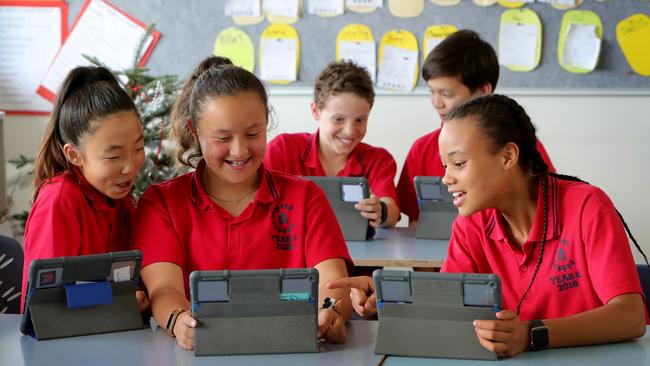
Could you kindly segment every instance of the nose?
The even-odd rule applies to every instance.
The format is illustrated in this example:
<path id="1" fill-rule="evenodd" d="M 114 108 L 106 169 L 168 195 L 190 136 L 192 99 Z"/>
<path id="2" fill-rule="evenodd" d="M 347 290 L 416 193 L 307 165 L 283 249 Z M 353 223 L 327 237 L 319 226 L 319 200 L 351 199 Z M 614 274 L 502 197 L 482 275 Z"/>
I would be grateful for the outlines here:
<path id="1" fill-rule="evenodd" d="M 138 172 L 141 168 L 144 163 L 144 153 L 145 152 L 141 151 L 131 155 L 126 159 L 125 158 L 125 163 L 122 168 L 122 174 L 127 175 Z"/>
<path id="2" fill-rule="evenodd" d="M 230 156 L 233 157 L 241 157 L 245 155 L 247 151 L 247 145 L 245 139 L 237 137 L 234 137 L 230 146 Z"/>
<path id="3" fill-rule="evenodd" d="M 355 121 L 348 120 L 344 125 L 343 130 L 344 134 L 348 137 L 353 137 L 355 134 Z"/>
<path id="4" fill-rule="evenodd" d="M 439 110 L 442 109 L 444 109 L 444 102 L 442 96 L 438 93 L 433 93 L 431 96 L 431 102 L 434 107 L 435 108 Z"/>
<path id="5" fill-rule="evenodd" d="M 451 173 L 449 168 L 448 166 L 445 170 L 445 173 L 443 177 L 442 178 L 442 183 L 446 185 L 448 187 L 455 182 L 455 179 Z"/>

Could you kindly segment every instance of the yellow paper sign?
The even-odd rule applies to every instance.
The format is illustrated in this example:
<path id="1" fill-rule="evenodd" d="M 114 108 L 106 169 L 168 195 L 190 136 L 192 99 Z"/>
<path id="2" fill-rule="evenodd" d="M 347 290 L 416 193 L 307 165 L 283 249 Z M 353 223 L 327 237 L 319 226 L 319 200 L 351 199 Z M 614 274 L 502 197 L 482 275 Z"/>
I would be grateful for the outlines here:
<path id="1" fill-rule="evenodd" d="M 571 10 L 564 14 L 560 30 L 558 44 L 558 61 L 561 66 L 568 71 L 574 73 L 587 73 L 593 71 L 593 68 L 578 67 L 569 63 L 569 60 L 565 60 L 565 47 L 572 27 L 589 26 L 595 27 L 595 35 L 600 40 L 602 40 L 603 28 L 601 20 L 597 14 L 591 11 L 583 11 Z"/>
<path id="2" fill-rule="evenodd" d="M 243 26 L 259 24 L 260 23 L 265 19 L 266 15 L 264 11 L 261 11 L 260 15 L 258 16 L 233 16 L 232 18 L 235 24 Z"/>
<path id="3" fill-rule="evenodd" d="M 551 2 L 551 6 L 556 9 L 561 10 L 565 10 L 573 8 L 580 6 L 583 2 L 583 0 L 575 0 L 575 3 L 573 4 L 566 4 L 555 2 Z"/>
<path id="4" fill-rule="evenodd" d="M 260 68 L 275 61 L 275 66 L 278 66 L 276 61 L 282 61 L 275 59 L 277 55 L 265 55 L 264 46 L 268 42 L 279 40 L 279 43 L 293 45 L 293 42 L 286 42 L 289 41 L 295 41 L 295 73 L 298 73 L 300 61 L 300 44 L 297 31 L 291 25 L 280 23 L 269 25 L 261 34 L 259 54 L 260 60 L 259 59 Z M 276 79 L 269 80 L 264 78 L 265 70 L 261 70 L 262 79 L 274 84 L 278 84 L 285 85 L 291 83 L 292 80 L 285 79 L 275 80 Z M 264 58 L 269 56 L 269 61 Z"/>
<path id="5" fill-rule="evenodd" d="M 348 4 L 348 1 L 345 1 L 345 8 L 350 11 L 358 13 L 369 13 L 374 12 L 377 8 L 376 6 L 372 5 L 360 5 Z"/>
<path id="6" fill-rule="evenodd" d="M 525 4 L 525 2 L 512 1 L 502 0 L 497 0 L 498 4 L 502 6 L 502 7 L 514 9 L 523 7 Z"/>
<path id="7" fill-rule="evenodd" d="M 497 3 L 497 0 L 473 0 L 473 3 L 478 6 L 487 7 L 491 6 Z"/>
<path id="8" fill-rule="evenodd" d="M 253 43 L 246 33 L 239 29 L 234 27 L 231 27 L 224 30 L 218 35 L 214 45 L 213 54 L 216 56 L 221 56 L 229 58 L 234 64 L 243 68 L 251 72 L 254 70 L 255 58 L 255 52 Z"/>
<path id="9" fill-rule="evenodd" d="M 299 1 L 298 8 L 298 15 L 294 17 L 293 16 L 289 16 L 279 15 L 267 13 L 267 19 L 271 24 L 276 23 L 293 24 L 297 22 L 300 18 L 300 14 L 302 14 L 302 12 L 303 0 L 297 0 Z"/>
<path id="10" fill-rule="evenodd" d="M 460 2 L 460 0 L 431 0 L 431 4 L 432 3 L 439 6 L 454 6 L 459 4 Z"/>
<path id="11" fill-rule="evenodd" d="M 512 71 L 525 72 L 532 71 L 539 63 L 541 56 L 542 34 L 542 29 L 541 22 L 537 14 L 533 10 L 523 8 L 519 9 L 511 9 L 507 10 L 502 14 L 500 22 L 499 41 L 499 61 Z"/>
<path id="12" fill-rule="evenodd" d="M 423 57 L 423 61 L 431 51 L 436 46 L 449 35 L 457 31 L 456 27 L 452 25 L 434 25 L 429 27 L 428 27 L 424 34 L 422 51 Z"/>
<path id="13" fill-rule="evenodd" d="M 362 24 L 350 24 L 341 29 L 337 36 L 336 43 L 336 60 L 339 61 L 341 60 L 341 53 L 340 46 L 342 42 L 355 42 L 370 41 L 375 42 L 370 28 Z"/>
<path id="14" fill-rule="evenodd" d="M 642 13 L 637 13 L 625 19 L 618 23 L 616 29 L 617 41 L 624 55 L 630 66 L 634 71 L 643 76 L 650 76 L 650 18 L 646 15 Z"/>
<path id="15" fill-rule="evenodd" d="M 383 67 L 387 67 L 389 62 L 391 70 L 395 72 L 387 77 L 388 83 L 396 86 L 392 87 L 383 85 L 386 88 L 400 90 L 412 89 L 417 82 L 418 72 L 418 43 L 416 37 L 409 31 L 402 29 L 398 29 L 389 31 L 383 35 L 380 44 L 378 55 L 380 74 Z M 399 80 L 401 76 L 412 74 L 410 85 L 403 84 L 403 78 Z M 382 86 L 382 74 L 378 78 L 378 85 Z"/>
<path id="16" fill-rule="evenodd" d="M 423 12 L 425 0 L 388 0 L 388 7 L 391 14 L 396 17 L 401 17 L 406 18 L 419 16 Z"/>

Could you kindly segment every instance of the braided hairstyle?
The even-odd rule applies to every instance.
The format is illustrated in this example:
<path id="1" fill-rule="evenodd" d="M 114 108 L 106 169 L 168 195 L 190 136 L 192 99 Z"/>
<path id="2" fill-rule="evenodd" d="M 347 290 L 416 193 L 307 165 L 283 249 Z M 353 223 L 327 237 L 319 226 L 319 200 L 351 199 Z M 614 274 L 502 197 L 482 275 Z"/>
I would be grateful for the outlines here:
<path id="1" fill-rule="evenodd" d="M 541 264 L 546 243 L 548 227 L 548 167 L 537 148 L 536 128 L 523 108 L 512 99 L 502 95 L 494 94 L 476 98 L 458 106 L 451 111 L 448 116 L 448 121 L 472 116 L 478 123 L 479 127 L 492 143 L 489 151 L 494 154 L 508 143 L 515 143 L 519 149 L 519 164 L 524 172 L 528 172 L 541 181 L 543 200 L 543 232 L 539 256 L 531 280 L 517 306 L 517 315 L 519 315 L 522 303 L 532 286 Z"/>
<path id="2" fill-rule="evenodd" d="M 519 315 L 522 303 L 532 286 L 541 264 L 546 242 L 548 222 L 548 180 L 549 176 L 556 179 L 588 183 L 575 177 L 559 174 L 549 173 L 548 168 L 537 148 L 536 130 L 525 110 L 514 100 L 502 95 L 494 94 L 476 98 L 454 108 L 448 115 L 448 122 L 453 120 L 472 116 L 477 122 L 479 127 L 492 143 L 491 147 L 491 153 L 495 153 L 509 142 L 515 143 L 520 150 L 519 163 L 523 170 L 528 172 L 541 181 L 544 214 L 543 225 L 543 234 L 538 259 L 530 282 L 519 302 L 517 308 L 517 315 Z M 637 249 L 643 256 L 649 267 L 648 259 L 633 236 L 627 224 L 618 210 L 616 211 L 627 233 Z"/>

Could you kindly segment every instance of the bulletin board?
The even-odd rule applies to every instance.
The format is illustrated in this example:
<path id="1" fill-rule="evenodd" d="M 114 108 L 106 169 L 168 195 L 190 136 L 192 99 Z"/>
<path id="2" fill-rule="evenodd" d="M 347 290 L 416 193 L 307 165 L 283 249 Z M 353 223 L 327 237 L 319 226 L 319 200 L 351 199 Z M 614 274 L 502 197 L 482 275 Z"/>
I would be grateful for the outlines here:
<path id="1" fill-rule="evenodd" d="M 650 1 L 638 0 L 610 0 L 605 2 L 585 0 L 576 10 L 593 10 L 602 20 L 603 30 L 601 54 L 599 64 L 593 72 L 585 74 L 574 74 L 563 69 L 557 58 L 558 39 L 564 11 L 555 9 L 545 3 L 532 3 L 524 5 L 538 14 L 542 24 L 542 50 L 540 64 L 531 72 L 513 72 L 502 66 L 498 88 L 537 89 L 581 89 L 598 90 L 602 88 L 644 92 L 650 90 L 650 78 L 635 73 L 626 60 L 616 40 L 616 26 L 618 22 L 636 13 L 643 13 L 650 16 Z M 437 6 L 427 0 L 422 15 L 410 18 L 399 18 L 390 14 L 388 7 L 388 1 L 384 1 L 384 7 L 364 14 L 347 11 L 341 16 L 326 18 L 310 14 L 307 10 L 308 0 L 304 0 L 300 21 L 292 25 L 297 31 L 300 39 L 300 59 L 298 80 L 285 86 L 272 86 L 276 90 L 299 87 L 310 87 L 321 69 L 329 62 L 335 60 L 337 33 L 345 26 L 352 23 L 362 23 L 371 29 L 375 40 L 380 40 L 383 34 L 393 29 L 407 29 L 417 37 L 420 47 L 419 63 L 422 59 L 421 48 L 423 34 L 429 26 L 439 24 L 451 24 L 459 29 L 468 28 L 477 32 L 498 50 L 499 19 L 506 8 L 496 5 L 489 7 L 479 7 L 469 0 L 462 0 L 457 6 Z M 255 25 L 239 26 L 229 17 L 224 14 L 224 0 L 203 0 L 179 1 L 165 0 L 108 0 L 113 4 L 146 23 L 155 23 L 162 36 L 147 65 L 154 75 L 171 74 L 184 78 L 200 60 L 211 54 L 218 34 L 227 27 L 238 27 L 250 37 L 257 49 L 263 30 L 270 24 L 267 20 Z M 71 0 L 69 15 L 71 24 L 81 8 L 84 0 Z M 419 77 L 417 87 L 425 87 L 424 81 Z M 255 72 L 259 76 L 259 63 L 257 58 Z"/>

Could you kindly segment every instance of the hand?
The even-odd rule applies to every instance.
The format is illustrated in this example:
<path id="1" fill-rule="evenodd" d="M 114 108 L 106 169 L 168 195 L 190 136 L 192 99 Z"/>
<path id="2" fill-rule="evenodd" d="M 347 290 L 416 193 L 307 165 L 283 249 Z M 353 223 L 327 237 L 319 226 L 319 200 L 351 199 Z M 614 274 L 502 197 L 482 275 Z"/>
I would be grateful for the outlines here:
<path id="1" fill-rule="evenodd" d="M 347 329 L 344 318 L 331 308 L 324 308 L 319 310 L 318 315 L 318 333 L 317 335 L 318 339 L 323 339 L 330 343 L 344 343 L 347 338 Z"/>
<path id="2" fill-rule="evenodd" d="M 178 317 L 174 326 L 174 334 L 176 337 L 176 341 L 179 347 L 183 349 L 190 350 L 194 349 L 194 340 L 195 328 L 197 323 L 195 319 L 191 317 L 190 313 L 187 311 L 183 311 Z"/>
<path id="3" fill-rule="evenodd" d="M 512 357 L 526 350 L 529 344 L 530 332 L 528 323 L 521 321 L 513 311 L 509 310 L 503 310 L 496 314 L 497 320 L 474 320 L 475 330 L 481 345 L 491 351 L 497 353 L 497 357 Z"/>
<path id="4" fill-rule="evenodd" d="M 375 315 L 377 312 L 376 296 L 374 292 L 374 285 L 371 277 L 365 276 L 354 277 L 344 278 L 327 283 L 327 289 L 347 288 L 351 288 L 350 296 L 352 305 L 357 314 L 363 317 L 369 317 Z"/>
<path id="5" fill-rule="evenodd" d="M 382 213 L 382 209 L 380 201 L 376 196 L 372 196 L 372 197 L 360 200 L 359 202 L 354 205 L 355 209 L 359 210 L 361 214 L 364 218 L 368 219 L 371 226 L 376 228 L 380 226 L 381 222 Z"/>

